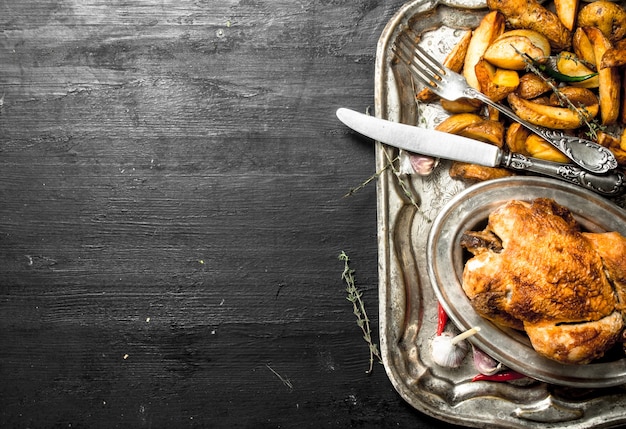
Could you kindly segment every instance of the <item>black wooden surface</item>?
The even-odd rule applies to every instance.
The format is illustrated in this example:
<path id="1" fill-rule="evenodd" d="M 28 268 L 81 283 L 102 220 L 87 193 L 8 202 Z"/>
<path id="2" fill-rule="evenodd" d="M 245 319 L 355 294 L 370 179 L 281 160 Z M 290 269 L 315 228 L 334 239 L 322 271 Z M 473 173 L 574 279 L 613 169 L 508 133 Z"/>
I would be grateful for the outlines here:
<path id="1" fill-rule="evenodd" d="M 0 1 L 0 347 L 0 428 L 352 427 L 444 427 L 442 423 L 417 412 L 397 395 L 380 364 L 367 376 L 368 352 L 345 296 L 338 256 L 343 249 L 350 256 L 374 329 L 378 326 L 375 184 L 346 199 L 342 195 L 374 174 L 374 147 L 350 133 L 333 116 L 340 105 L 363 111 L 374 104 L 374 65 L 376 45 L 382 29 L 403 2 L 392 0 L 4 0 Z"/>

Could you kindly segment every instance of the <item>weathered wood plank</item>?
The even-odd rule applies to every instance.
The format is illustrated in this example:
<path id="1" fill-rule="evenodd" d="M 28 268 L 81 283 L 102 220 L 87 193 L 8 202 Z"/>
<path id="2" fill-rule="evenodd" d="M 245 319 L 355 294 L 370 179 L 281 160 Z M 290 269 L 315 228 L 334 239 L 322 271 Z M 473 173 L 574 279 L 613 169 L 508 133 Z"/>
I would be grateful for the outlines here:
<path id="1" fill-rule="evenodd" d="M 345 296 L 338 253 L 345 249 L 351 256 L 375 330 L 377 321 L 376 203 L 373 184 L 347 199 L 342 196 L 374 173 L 374 147 L 346 132 L 333 115 L 339 105 L 362 109 L 373 104 L 375 47 L 381 28 L 403 2 L 302 0 L 246 1 L 175 0 L 79 1 L 6 0 L 0 4 L 0 329 L 0 427 L 155 427 L 442 427 L 438 423 L 414 411 L 397 395 L 380 366 L 368 377 L 368 352 Z"/>

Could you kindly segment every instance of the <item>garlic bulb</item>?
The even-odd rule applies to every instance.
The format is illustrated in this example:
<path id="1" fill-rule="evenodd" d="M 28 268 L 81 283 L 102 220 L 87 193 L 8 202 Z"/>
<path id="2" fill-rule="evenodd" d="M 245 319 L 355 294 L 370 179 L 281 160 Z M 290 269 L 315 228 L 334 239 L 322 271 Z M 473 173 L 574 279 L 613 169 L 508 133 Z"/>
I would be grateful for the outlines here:
<path id="1" fill-rule="evenodd" d="M 465 339 L 479 332 L 480 328 L 476 327 L 455 336 L 447 332 L 445 332 L 441 335 L 434 337 L 431 345 L 431 355 L 433 360 L 437 365 L 448 368 L 455 368 L 461 365 L 462 362 L 468 352 L 469 346 Z"/>
<path id="2" fill-rule="evenodd" d="M 432 358 L 435 363 L 436 364 L 442 367 L 453 368 L 460 366 L 468 351 L 468 347 L 467 342 L 462 341 L 452 345 L 452 335 L 446 332 L 441 335 L 435 336 L 431 344 L 432 350 Z"/>

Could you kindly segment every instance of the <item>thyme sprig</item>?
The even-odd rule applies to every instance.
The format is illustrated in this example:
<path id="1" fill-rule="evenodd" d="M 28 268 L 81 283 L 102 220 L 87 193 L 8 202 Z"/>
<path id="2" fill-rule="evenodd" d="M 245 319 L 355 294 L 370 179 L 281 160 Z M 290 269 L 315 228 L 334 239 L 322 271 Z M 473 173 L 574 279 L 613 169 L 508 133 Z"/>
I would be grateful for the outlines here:
<path id="1" fill-rule="evenodd" d="M 339 256 L 339 260 L 344 261 L 344 269 L 342 274 L 342 278 L 346 284 L 347 300 L 351 302 L 353 307 L 353 312 L 356 317 L 356 322 L 363 334 L 364 339 L 368 345 L 369 351 L 369 367 L 366 373 L 369 374 L 373 371 L 373 365 L 375 360 L 382 364 L 382 359 L 377 345 L 373 342 L 371 333 L 370 322 L 367 315 L 362 298 L 362 294 L 355 285 L 355 271 L 349 267 L 349 258 L 343 250 Z"/>
<path id="2" fill-rule="evenodd" d="M 535 60 L 527 54 L 516 49 L 515 47 L 516 52 L 521 55 L 526 65 L 527 70 L 531 71 L 543 80 L 550 88 L 557 97 L 559 101 L 562 105 L 566 105 L 573 111 L 577 113 L 582 122 L 587 126 L 588 130 L 587 135 L 591 138 L 597 140 L 597 133 L 603 129 L 602 125 L 599 124 L 597 120 L 593 119 L 590 120 L 591 116 L 586 108 L 577 106 L 569 100 L 569 98 L 562 93 L 552 79 L 548 79 L 535 64 Z"/>
<path id="3" fill-rule="evenodd" d="M 402 174 L 399 169 L 395 165 L 395 160 L 399 159 L 399 156 L 392 160 L 387 150 L 383 150 L 388 163 L 387 165 L 390 167 L 392 172 L 396 178 L 397 182 L 406 198 L 408 198 L 411 204 L 417 209 L 419 213 L 422 213 L 417 200 L 411 189 L 409 184 L 405 180 Z"/>
<path id="4" fill-rule="evenodd" d="M 371 175 L 371 176 L 357 186 L 349 190 L 343 197 L 349 197 L 353 195 L 357 192 L 364 188 L 371 182 L 375 180 L 383 174 L 387 169 L 392 168 L 393 170 L 393 163 L 399 159 L 399 157 L 397 157 L 392 160 L 388 161 L 388 163 L 380 170 Z"/>
<path id="5" fill-rule="evenodd" d="M 343 197 L 348 197 L 353 195 L 357 192 L 364 188 L 371 182 L 375 180 L 383 174 L 387 170 L 390 168 L 395 177 L 397 182 L 401 189 L 403 194 L 408 198 L 410 202 L 417 210 L 421 214 L 430 222 L 430 221 L 421 210 L 417 200 L 410 188 L 410 185 L 405 180 L 400 170 L 395 166 L 400 157 L 398 156 L 392 158 L 387 150 L 383 150 L 387 161 L 385 165 L 381 170 L 376 172 L 356 187 L 350 189 Z M 369 106 L 366 110 L 366 114 L 370 115 Z"/>
<path id="6" fill-rule="evenodd" d="M 432 223 L 432 219 L 428 218 L 426 214 L 422 211 L 417 199 L 409 184 L 405 179 L 404 175 L 395 165 L 400 158 L 399 155 L 392 159 L 387 150 L 384 150 L 385 156 L 387 158 L 387 162 L 383 168 L 372 175 L 356 187 L 350 188 L 348 192 L 343 196 L 344 198 L 352 196 L 357 192 L 366 187 L 371 182 L 380 177 L 385 171 L 390 170 L 394 176 L 397 183 L 404 196 L 409 200 L 410 204 L 414 206 L 418 210 L 416 210 L 428 223 Z"/>

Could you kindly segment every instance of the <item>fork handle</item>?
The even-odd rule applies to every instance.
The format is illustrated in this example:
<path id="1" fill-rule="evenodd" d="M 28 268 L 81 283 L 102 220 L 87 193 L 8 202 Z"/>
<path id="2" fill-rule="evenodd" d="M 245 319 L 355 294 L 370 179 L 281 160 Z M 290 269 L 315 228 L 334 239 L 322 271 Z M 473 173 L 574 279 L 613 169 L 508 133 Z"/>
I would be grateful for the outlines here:
<path id="1" fill-rule="evenodd" d="M 626 193 L 626 177 L 621 171 L 617 170 L 604 174 L 594 174 L 589 172 L 574 165 L 553 162 L 530 158 L 518 153 L 504 153 L 500 165 L 509 168 L 520 171 L 528 171 L 563 180 L 582 187 L 607 197 L 616 197 Z"/>
<path id="2" fill-rule="evenodd" d="M 592 141 L 564 134 L 558 131 L 536 126 L 524 120 L 518 116 L 509 108 L 493 101 L 480 92 L 470 87 L 465 91 L 468 97 L 477 99 L 494 108 L 543 138 L 566 156 L 577 165 L 586 170 L 591 172 L 600 174 L 605 173 L 616 168 L 618 164 L 612 152 L 608 149 Z"/>

